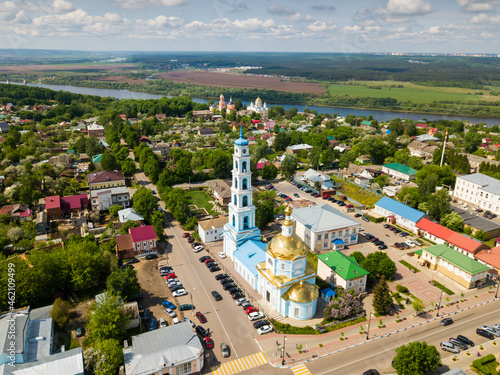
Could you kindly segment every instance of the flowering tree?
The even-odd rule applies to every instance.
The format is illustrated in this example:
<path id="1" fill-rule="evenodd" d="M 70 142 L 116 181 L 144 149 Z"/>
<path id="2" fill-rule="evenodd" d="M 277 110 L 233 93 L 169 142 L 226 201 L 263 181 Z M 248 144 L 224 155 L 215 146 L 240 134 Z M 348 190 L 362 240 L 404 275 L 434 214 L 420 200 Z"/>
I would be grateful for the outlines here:
<path id="1" fill-rule="evenodd" d="M 324 311 L 324 318 L 327 319 L 342 320 L 357 314 L 361 313 L 363 309 L 361 302 L 358 297 L 353 294 L 344 290 L 337 290 L 337 296 L 328 303 Z"/>

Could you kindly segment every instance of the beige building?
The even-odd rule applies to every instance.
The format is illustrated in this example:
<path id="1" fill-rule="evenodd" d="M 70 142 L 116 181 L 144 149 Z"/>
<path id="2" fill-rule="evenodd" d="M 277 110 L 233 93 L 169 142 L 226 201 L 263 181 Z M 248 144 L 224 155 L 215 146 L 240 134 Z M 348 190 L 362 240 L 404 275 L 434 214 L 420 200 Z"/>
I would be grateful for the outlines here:
<path id="1" fill-rule="evenodd" d="M 89 173 L 87 176 L 88 185 L 91 190 L 103 189 L 108 188 L 118 187 L 122 186 L 125 187 L 125 178 L 121 171 L 99 171 L 101 172 Z"/>
<path id="2" fill-rule="evenodd" d="M 356 261 L 353 257 L 349 257 L 338 251 L 333 251 L 318 255 L 318 265 L 317 276 L 335 287 L 340 286 L 347 291 L 354 290 L 354 294 L 362 293 L 366 290 L 368 271 L 364 270 Z"/>
<path id="3" fill-rule="evenodd" d="M 225 217 L 215 218 L 198 222 L 198 233 L 202 242 L 206 243 L 224 240 L 223 239 L 223 235 L 222 237 L 224 225 L 228 223 L 229 220 L 227 216 Z"/>

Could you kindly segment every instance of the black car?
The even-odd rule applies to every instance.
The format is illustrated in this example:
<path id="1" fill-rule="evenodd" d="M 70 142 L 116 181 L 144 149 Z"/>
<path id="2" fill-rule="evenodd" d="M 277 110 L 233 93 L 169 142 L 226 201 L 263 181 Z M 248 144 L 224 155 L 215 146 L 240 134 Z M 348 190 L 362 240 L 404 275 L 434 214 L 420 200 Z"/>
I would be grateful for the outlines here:
<path id="1" fill-rule="evenodd" d="M 145 259 L 148 260 L 154 259 L 158 258 L 157 254 L 149 254 L 145 256 Z"/>
<path id="2" fill-rule="evenodd" d="M 490 332 L 486 330 L 479 328 L 476 331 L 477 334 L 481 336 L 485 337 L 491 340 L 495 339 L 495 336 Z"/>
<path id="3" fill-rule="evenodd" d="M 471 347 L 475 346 L 473 341 L 462 335 L 458 335 L 457 338 L 458 340 Z"/>
<path id="4" fill-rule="evenodd" d="M 228 290 L 234 287 L 236 287 L 238 286 L 234 283 L 228 283 L 226 284 L 225 284 L 221 287 L 225 290 Z"/>
<path id="5" fill-rule="evenodd" d="M 211 261 L 207 261 L 205 264 L 207 268 L 211 267 L 212 265 L 216 265 L 217 263 L 216 264 L 214 260 L 209 260 Z"/>
<path id="6" fill-rule="evenodd" d="M 238 287 L 235 287 L 228 289 L 228 291 L 231 295 L 236 293 L 240 293 L 242 292 L 241 289 L 238 288 Z"/>
<path id="7" fill-rule="evenodd" d="M 213 297 L 216 301 L 218 301 L 222 300 L 222 296 L 216 291 L 212 291 L 211 293 Z"/>
<path id="8" fill-rule="evenodd" d="M 243 293 L 239 292 L 240 293 L 236 293 L 232 294 L 232 299 L 235 300 L 242 298 L 246 297 L 245 296 Z"/>
<path id="9" fill-rule="evenodd" d="M 392 231 L 397 234 L 401 232 L 401 230 L 397 228 L 396 228 Z"/>
<path id="10" fill-rule="evenodd" d="M 143 314 L 142 320 L 144 321 L 148 321 L 150 318 L 150 310 L 147 308 L 146 308 L 143 313 Z"/>
<path id="11" fill-rule="evenodd" d="M 203 328 L 205 327 L 200 326 L 196 326 L 195 331 L 203 337 L 207 337 L 208 335 L 207 331 Z"/>
<path id="12" fill-rule="evenodd" d="M 342 201 L 337 201 L 338 205 L 342 207 L 347 205 L 346 204 L 346 203 Z"/>
<path id="13" fill-rule="evenodd" d="M 138 263 L 140 262 L 137 258 L 133 258 L 129 260 L 124 264 L 128 264 L 127 265 L 129 264 Z"/>
<path id="14" fill-rule="evenodd" d="M 216 264 L 214 264 L 208 267 L 208 268 L 210 272 L 214 272 L 219 271 L 221 270 L 219 266 Z"/>
<path id="15" fill-rule="evenodd" d="M 258 329 L 259 328 L 266 325 L 270 325 L 269 321 L 265 320 L 258 320 L 253 323 L 254 328 Z"/>
<path id="16" fill-rule="evenodd" d="M 446 318 L 442 319 L 440 323 L 442 326 L 446 326 L 452 324 L 453 324 L 453 320 L 452 319 L 448 317 L 449 318 Z"/>
<path id="17" fill-rule="evenodd" d="M 385 244 L 384 242 L 380 240 L 377 240 L 373 242 L 375 246 L 380 246 Z"/>
<path id="18" fill-rule="evenodd" d="M 203 256 L 199 258 L 200 263 L 201 262 L 205 262 L 207 260 L 212 258 L 209 256 Z"/>
<path id="19" fill-rule="evenodd" d="M 216 275 L 215 278 L 217 280 L 221 280 L 225 278 L 226 278 L 230 277 L 226 274 L 221 273 L 221 274 Z"/>
<path id="20" fill-rule="evenodd" d="M 383 244 L 383 245 L 378 246 L 379 251 L 380 250 L 384 250 L 388 248 L 387 245 Z"/>
<path id="21" fill-rule="evenodd" d="M 143 295 L 141 294 L 137 294 L 130 299 L 128 300 L 131 301 L 138 301 L 143 299 Z"/>
<path id="22" fill-rule="evenodd" d="M 398 235 L 401 237 L 405 237 L 409 235 L 407 232 L 403 232 Z"/>
<path id="23" fill-rule="evenodd" d="M 223 285 L 227 283 L 233 282 L 233 280 L 231 278 L 227 277 L 220 280 L 221 285 Z"/>
<path id="24" fill-rule="evenodd" d="M 353 215 L 355 216 L 353 217 L 357 217 L 356 218 L 363 216 L 361 214 L 357 213 Z"/>
<path id="25" fill-rule="evenodd" d="M 384 224 L 383 227 L 385 228 L 387 228 L 391 225 L 389 224 Z"/>
<path id="26" fill-rule="evenodd" d="M 199 246 L 202 244 L 198 242 L 195 242 L 191 244 L 192 248 L 197 247 L 195 246 Z"/>
<path id="27" fill-rule="evenodd" d="M 179 285 L 174 285 L 168 288 L 172 291 L 170 292 L 173 292 L 181 289 L 185 289 L 183 285 L 181 284 Z"/>
<path id="28" fill-rule="evenodd" d="M 368 370 L 364 372 L 363 371 L 363 375 L 380 375 L 380 373 L 375 369 L 372 369 Z"/>

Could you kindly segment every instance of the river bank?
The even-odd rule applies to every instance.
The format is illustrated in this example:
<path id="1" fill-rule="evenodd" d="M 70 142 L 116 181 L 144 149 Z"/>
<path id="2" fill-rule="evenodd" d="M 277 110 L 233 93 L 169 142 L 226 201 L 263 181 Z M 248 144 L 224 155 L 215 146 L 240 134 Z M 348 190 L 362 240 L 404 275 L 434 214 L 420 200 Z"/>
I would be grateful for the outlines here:
<path id="1" fill-rule="evenodd" d="M 436 113 L 413 111 L 401 111 L 374 109 L 359 107 L 327 106 L 310 104 L 284 103 L 275 103 L 267 102 L 268 107 L 278 105 L 282 106 L 286 109 L 295 108 L 302 112 L 305 108 L 323 113 L 336 114 L 344 117 L 350 114 L 357 116 L 372 116 L 379 121 L 387 121 L 397 118 L 417 120 L 437 121 L 442 119 L 452 121 L 466 121 L 474 124 L 483 123 L 489 126 L 500 125 L 500 118 L 455 115 L 446 113 Z M 46 88 L 56 91 L 66 91 L 86 95 L 91 95 L 121 99 L 158 99 L 164 97 L 172 97 L 169 95 L 163 95 L 141 91 L 137 91 L 126 89 L 102 88 L 95 88 L 90 85 L 84 85 L 82 81 L 82 85 L 77 86 L 71 85 L 62 85 L 38 83 L 26 83 L 27 86 Z M 192 100 L 199 103 L 209 103 L 209 99 L 198 97 L 193 97 Z M 240 101 L 245 105 L 249 105 L 251 101 L 245 100 Z M 19 82 L 10 82 L 13 84 L 23 85 Z M 263 101 L 266 97 L 262 97 Z"/>

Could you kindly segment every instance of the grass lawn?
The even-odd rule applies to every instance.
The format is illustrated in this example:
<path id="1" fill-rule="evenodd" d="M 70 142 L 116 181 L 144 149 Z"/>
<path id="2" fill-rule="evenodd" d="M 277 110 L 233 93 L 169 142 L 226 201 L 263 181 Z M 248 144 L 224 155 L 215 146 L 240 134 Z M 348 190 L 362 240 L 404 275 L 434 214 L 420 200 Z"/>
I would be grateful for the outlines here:
<path id="1" fill-rule="evenodd" d="M 332 179 L 343 187 L 339 191 L 340 194 L 344 194 L 368 207 L 372 207 L 381 197 L 363 189 L 363 188 L 348 182 L 335 176 L 332 176 Z"/>
<path id="2" fill-rule="evenodd" d="M 215 199 L 213 198 L 208 194 L 204 191 L 194 190 L 189 190 L 191 191 L 187 191 L 187 194 L 190 199 L 190 203 L 197 206 L 199 208 L 205 208 L 210 215 L 215 215 L 218 213 L 212 209 L 213 205 L 208 201 L 214 201 Z"/>
<path id="3" fill-rule="evenodd" d="M 343 83 L 330 84 L 328 87 L 328 93 L 336 95 L 347 95 L 363 97 L 373 97 L 378 98 L 389 97 L 397 99 L 399 101 L 411 101 L 415 103 L 430 103 L 443 100 L 460 102 L 467 101 L 481 102 L 482 101 L 500 101 L 500 97 L 489 95 L 489 91 L 450 87 L 430 87 L 417 85 L 409 82 L 385 81 L 372 81 L 368 82 L 362 81 L 356 81 L 356 85 L 350 85 Z M 402 88 L 390 87 L 392 85 L 402 85 Z M 474 95 L 482 91 L 483 95 Z"/>

